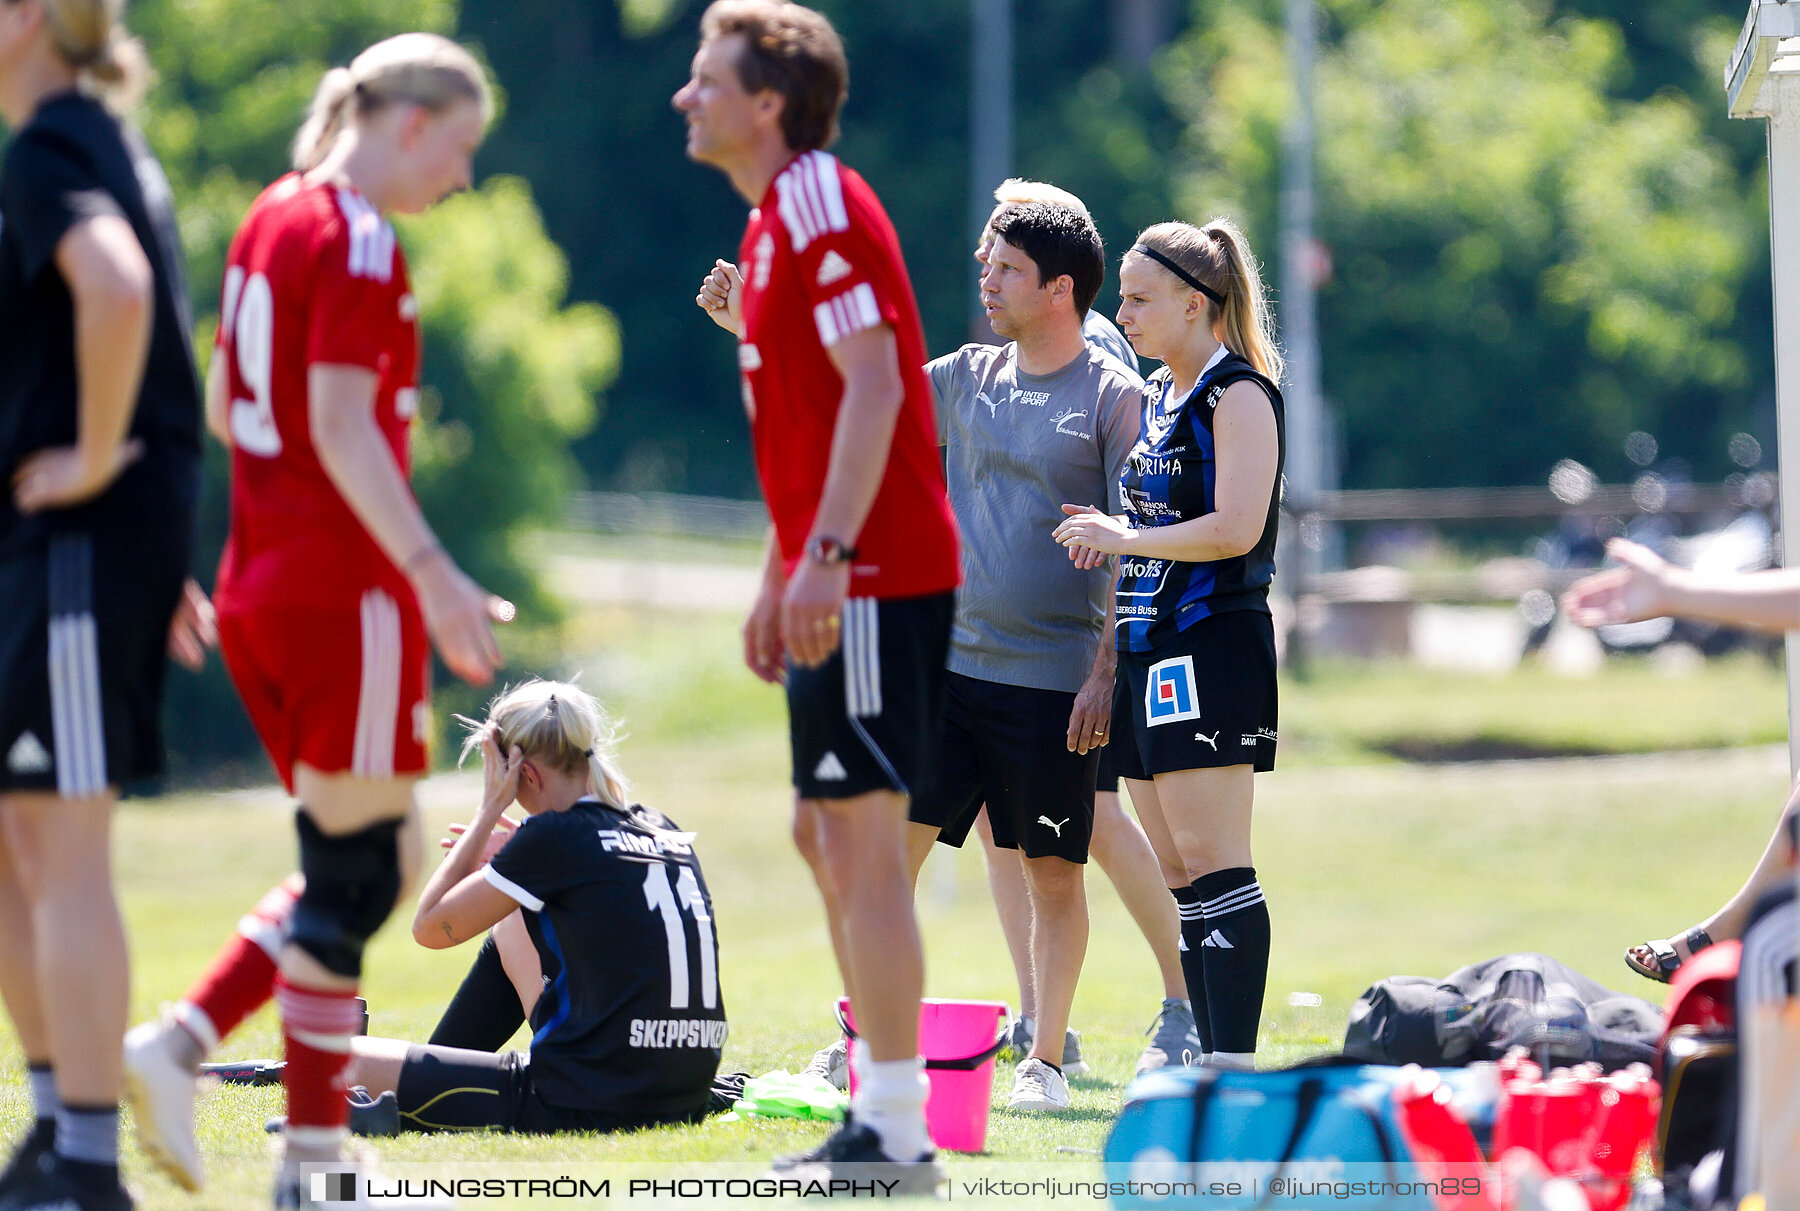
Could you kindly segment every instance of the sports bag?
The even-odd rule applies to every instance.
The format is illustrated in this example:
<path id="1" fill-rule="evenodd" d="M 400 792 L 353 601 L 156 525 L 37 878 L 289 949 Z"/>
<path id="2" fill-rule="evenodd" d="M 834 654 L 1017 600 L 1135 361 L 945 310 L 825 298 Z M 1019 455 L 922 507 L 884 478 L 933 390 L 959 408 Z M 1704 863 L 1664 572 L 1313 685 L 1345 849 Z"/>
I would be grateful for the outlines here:
<path id="1" fill-rule="evenodd" d="M 1653 1064 L 1662 1027 L 1661 1011 L 1649 1002 L 1613 992 L 1559 962 L 1541 954 L 1519 952 L 1465 967 L 1442 979 L 1398 975 L 1366 989 L 1352 1009 L 1343 1053 L 1367 1063 L 1453 1066 L 1500 1059 L 1511 1047 L 1525 1045 L 1546 1068 L 1595 1061 L 1610 1072 L 1636 1062 Z"/>
<path id="2" fill-rule="evenodd" d="M 1357 1211 L 1432 1211 L 1421 1173 L 1407 1151 L 1394 1107 L 1394 1090 L 1402 1079 L 1400 1067 L 1362 1065 L 1339 1056 L 1278 1070 L 1238 1072 L 1207 1068 L 1164 1068 L 1134 1080 L 1104 1148 L 1104 1164 L 1115 1206 L 1247 1209 L 1272 1204 L 1283 1207 L 1317 1204 Z M 1439 1073 L 1449 1083 L 1468 1080 L 1460 1069 Z"/>

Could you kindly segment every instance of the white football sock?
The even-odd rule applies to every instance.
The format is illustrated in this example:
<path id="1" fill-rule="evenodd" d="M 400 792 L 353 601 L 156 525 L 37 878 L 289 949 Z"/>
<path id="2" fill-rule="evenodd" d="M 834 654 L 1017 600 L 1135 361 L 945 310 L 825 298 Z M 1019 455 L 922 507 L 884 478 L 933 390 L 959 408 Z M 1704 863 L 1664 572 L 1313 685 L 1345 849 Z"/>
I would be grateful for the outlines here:
<path id="1" fill-rule="evenodd" d="M 893 1160 L 910 1161 L 920 1158 L 931 1147 L 924 1120 L 924 1106 L 929 1087 L 920 1057 L 893 1061 L 865 1061 L 858 1073 L 859 1085 L 852 1107 L 856 1120 L 874 1130 L 882 1142 L 883 1151 Z"/>

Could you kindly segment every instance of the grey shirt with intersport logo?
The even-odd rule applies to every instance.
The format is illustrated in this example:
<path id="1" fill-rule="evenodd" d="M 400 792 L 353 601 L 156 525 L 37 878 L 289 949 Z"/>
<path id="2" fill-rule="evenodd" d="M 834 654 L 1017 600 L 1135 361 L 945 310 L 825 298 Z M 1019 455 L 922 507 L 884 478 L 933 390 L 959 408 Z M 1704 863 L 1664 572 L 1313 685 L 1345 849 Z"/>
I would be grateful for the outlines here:
<path id="1" fill-rule="evenodd" d="M 1015 344 L 1000 346 L 973 344 L 929 363 L 940 442 L 945 448 L 948 491 L 962 536 L 962 583 L 958 591 L 948 668 L 952 672 L 997 683 L 1066 692 L 1078 691 L 1088 675 L 1111 612 L 1112 573 L 1108 566 L 1081 572 L 1052 537 L 1064 502 L 1094 505 L 1118 513 L 1117 485 L 1123 464 L 1139 437 L 1143 383 L 1134 371 L 1092 345 L 1067 366 L 1049 375 L 1030 375 L 1018 370 Z"/>

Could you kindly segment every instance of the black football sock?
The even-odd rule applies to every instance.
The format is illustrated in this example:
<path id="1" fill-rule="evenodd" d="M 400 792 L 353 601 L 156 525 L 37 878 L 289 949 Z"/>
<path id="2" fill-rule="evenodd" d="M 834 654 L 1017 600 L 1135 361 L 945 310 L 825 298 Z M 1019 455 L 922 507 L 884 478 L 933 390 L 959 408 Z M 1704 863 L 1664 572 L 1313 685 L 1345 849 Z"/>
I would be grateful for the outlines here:
<path id="1" fill-rule="evenodd" d="M 1245 1055 L 1255 1051 L 1266 982 L 1270 948 L 1270 917 L 1254 868 L 1246 867 L 1212 871 L 1192 884 L 1203 908 L 1200 951 L 1204 960 L 1208 1013 L 1213 1035 L 1211 1051 Z"/>
<path id="2" fill-rule="evenodd" d="M 58 1095 L 55 1074 L 51 1065 L 47 1063 L 28 1063 L 27 1070 L 28 1083 L 33 1102 L 35 1118 L 34 1130 L 38 1133 L 42 1142 L 47 1144 L 53 1141 L 55 1117 L 61 1105 Z"/>
<path id="3" fill-rule="evenodd" d="M 525 1012 L 516 989 L 506 974 L 495 942 L 491 933 L 480 948 L 472 965 L 429 1039 L 429 1044 L 478 1051 L 496 1052 L 506 1044 L 525 1019 Z"/>
<path id="4" fill-rule="evenodd" d="M 1170 889 L 1177 903 L 1180 916 L 1180 958 L 1192 1013 L 1203 1054 L 1212 1050 L 1212 1031 L 1207 999 L 1206 971 L 1203 956 L 1202 943 L 1206 935 L 1199 893 L 1193 886 Z"/>

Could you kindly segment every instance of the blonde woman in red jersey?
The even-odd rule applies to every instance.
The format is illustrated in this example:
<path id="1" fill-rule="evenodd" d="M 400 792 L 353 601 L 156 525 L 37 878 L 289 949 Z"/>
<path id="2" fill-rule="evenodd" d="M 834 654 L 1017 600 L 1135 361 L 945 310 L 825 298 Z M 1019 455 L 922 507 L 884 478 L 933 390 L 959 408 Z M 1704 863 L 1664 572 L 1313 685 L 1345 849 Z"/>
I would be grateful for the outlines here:
<path id="1" fill-rule="evenodd" d="M 427 524 L 409 487 L 408 428 L 418 406 L 418 310 L 387 212 L 417 213 L 471 183 L 473 157 L 493 111 L 486 75 L 466 50 L 434 34 L 388 38 L 325 77 L 295 145 L 295 170 L 255 201 L 227 257 L 218 339 L 205 393 L 208 427 L 232 448 L 232 528 L 218 578 L 220 642 L 234 681 L 285 786 L 297 796 L 302 877 L 271 894 L 253 917 L 270 922 L 271 957 L 246 936 L 229 945 L 175 1020 L 133 1031 L 127 1042 L 128 1085 L 145 1149 L 189 1189 L 202 1180 L 192 1124 L 192 1072 L 205 1051 L 273 992 L 281 1008 L 287 1063 L 287 1161 L 275 1190 L 277 1207 L 311 1207 L 298 1165 L 338 1158 L 348 1108 L 337 1083 L 362 1017 L 356 996 L 364 944 L 389 914 L 422 856 L 413 787 L 427 767 L 429 645 L 465 680 L 484 685 L 501 661 L 489 621 L 509 619 L 512 607 L 479 589 L 453 564 Z"/>

